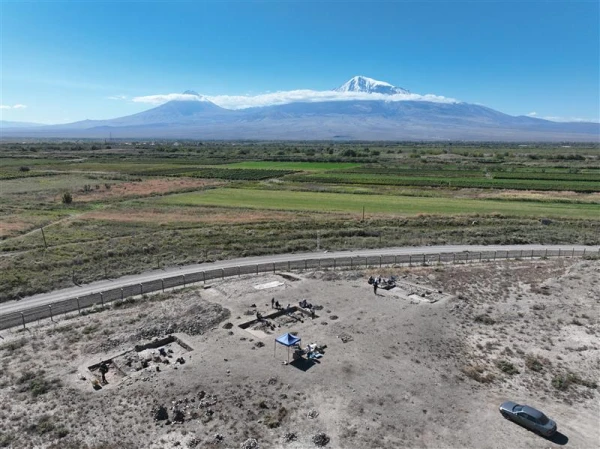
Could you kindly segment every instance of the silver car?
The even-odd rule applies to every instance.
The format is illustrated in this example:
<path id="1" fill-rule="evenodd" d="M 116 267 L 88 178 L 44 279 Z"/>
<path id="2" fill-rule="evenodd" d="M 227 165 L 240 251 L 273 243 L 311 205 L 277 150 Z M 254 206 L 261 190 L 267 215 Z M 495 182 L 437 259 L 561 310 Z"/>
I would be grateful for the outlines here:
<path id="1" fill-rule="evenodd" d="M 511 401 L 508 401 L 501 404 L 499 408 L 500 412 L 504 418 L 511 420 L 545 437 L 551 437 L 557 430 L 557 426 L 555 422 L 547 417 L 544 413 L 532 407 L 515 403 Z"/>

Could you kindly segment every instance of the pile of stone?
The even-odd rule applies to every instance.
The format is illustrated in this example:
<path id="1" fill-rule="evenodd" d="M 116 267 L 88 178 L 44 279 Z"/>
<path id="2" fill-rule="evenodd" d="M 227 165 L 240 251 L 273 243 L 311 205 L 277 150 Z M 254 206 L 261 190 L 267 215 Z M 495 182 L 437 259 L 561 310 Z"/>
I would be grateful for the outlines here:
<path id="1" fill-rule="evenodd" d="M 287 443 L 294 441 L 298 438 L 297 437 L 296 433 L 292 432 L 289 432 L 285 434 L 284 433 L 283 440 L 286 444 Z"/>
<path id="2" fill-rule="evenodd" d="M 330 439 L 326 434 L 321 432 L 313 436 L 312 440 L 315 445 L 321 447 L 326 445 L 329 443 Z"/>
<path id="3" fill-rule="evenodd" d="M 342 333 L 337 337 L 341 339 L 343 343 L 347 343 L 348 342 L 353 341 L 353 337 L 350 335 L 346 333 Z"/>
<path id="4" fill-rule="evenodd" d="M 244 449 L 258 449 L 259 447 L 257 439 L 249 438 L 241 444 L 241 448 Z"/>

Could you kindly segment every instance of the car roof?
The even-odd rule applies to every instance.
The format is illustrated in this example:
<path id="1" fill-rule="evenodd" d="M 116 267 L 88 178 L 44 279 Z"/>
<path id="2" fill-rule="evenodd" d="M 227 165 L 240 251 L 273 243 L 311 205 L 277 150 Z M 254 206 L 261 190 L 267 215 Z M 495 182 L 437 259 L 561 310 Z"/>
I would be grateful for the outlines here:
<path id="1" fill-rule="evenodd" d="M 538 419 L 544 416 L 544 414 L 540 411 L 536 409 L 526 405 L 522 406 L 522 411 L 535 418 Z"/>

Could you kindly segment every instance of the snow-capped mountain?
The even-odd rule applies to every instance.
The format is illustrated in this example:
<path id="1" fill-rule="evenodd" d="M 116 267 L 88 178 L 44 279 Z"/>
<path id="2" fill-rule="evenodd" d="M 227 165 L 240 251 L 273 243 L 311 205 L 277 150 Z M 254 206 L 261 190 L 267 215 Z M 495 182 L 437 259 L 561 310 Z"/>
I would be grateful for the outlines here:
<path id="1" fill-rule="evenodd" d="M 110 135 L 115 138 L 184 138 L 225 140 L 233 139 L 280 140 L 448 140 L 505 141 L 586 141 L 598 142 L 600 138 L 600 123 L 558 123 L 531 117 L 511 116 L 484 106 L 460 102 L 428 101 L 426 97 L 413 94 L 401 97 L 409 91 L 366 77 L 354 77 L 336 90 L 339 94 L 322 96 L 323 100 L 292 100 L 286 103 L 232 110 L 221 107 L 193 91 L 186 91 L 182 94 L 170 94 L 171 101 L 133 115 L 106 120 L 87 120 L 68 124 L 38 127 L 0 127 L 0 137 L 73 138 L 105 138 Z"/>
<path id="2" fill-rule="evenodd" d="M 355 76 L 339 87 L 332 90 L 339 92 L 353 92 L 376 93 L 389 95 L 402 94 L 409 94 L 410 91 L 393 85 L 386 82 L 377 80 L 363 76 Z"/>

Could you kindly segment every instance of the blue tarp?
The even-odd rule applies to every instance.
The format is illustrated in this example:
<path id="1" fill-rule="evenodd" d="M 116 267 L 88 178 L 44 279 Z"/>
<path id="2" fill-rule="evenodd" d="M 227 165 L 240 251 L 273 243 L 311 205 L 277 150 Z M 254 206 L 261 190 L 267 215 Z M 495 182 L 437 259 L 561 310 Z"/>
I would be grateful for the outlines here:
<path id="1" fill-rule="evenodd" d="M 294 345 L 300 341 L 302 339 L 290 333 L 286 333 L 276 339 L 276 342 L 289 347 Z"/>

